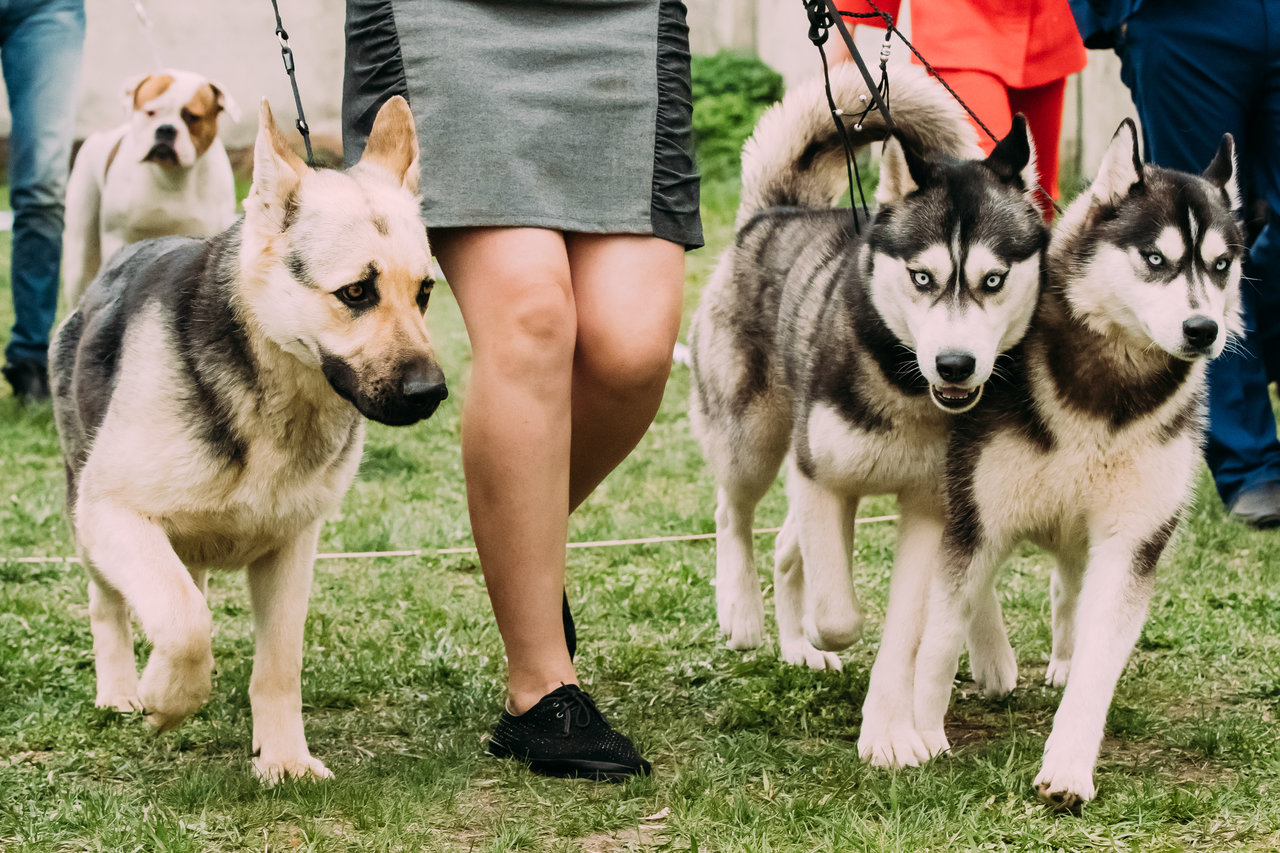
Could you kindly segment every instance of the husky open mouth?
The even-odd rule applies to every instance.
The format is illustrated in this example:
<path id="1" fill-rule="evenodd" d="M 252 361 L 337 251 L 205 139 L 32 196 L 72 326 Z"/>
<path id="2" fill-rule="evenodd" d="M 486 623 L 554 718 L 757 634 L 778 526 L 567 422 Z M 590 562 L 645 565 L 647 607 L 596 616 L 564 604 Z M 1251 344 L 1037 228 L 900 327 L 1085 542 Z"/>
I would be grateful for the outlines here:
<path id="1" fill-rule="evenodd" d="M 953 413 L 958 413 L 966 411 L 976 404 L 980 398 L 983 390 L 983 384 L 971 389 L 956 386 L 942 386 L 930 384 L 931 400 L 943 410 Z"/>

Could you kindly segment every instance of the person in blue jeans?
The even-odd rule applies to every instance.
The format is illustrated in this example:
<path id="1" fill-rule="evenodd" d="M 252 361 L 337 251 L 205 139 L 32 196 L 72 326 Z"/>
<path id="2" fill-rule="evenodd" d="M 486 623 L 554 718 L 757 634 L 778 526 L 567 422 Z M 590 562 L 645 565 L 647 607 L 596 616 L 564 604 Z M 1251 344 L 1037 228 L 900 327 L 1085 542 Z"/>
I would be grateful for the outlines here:
<path id="1" fill-rule="evenodd" d="M 85 25 L 84 0 L 0 0 L 0 63 L 7 90 L 12 121 L 9 151 L 10 204 L 13 212 L 11 276 L 15 321 L 5 352 L 3 375 L 21 402 L 40 402 L 48 399 L 47 353 L 57 302 L 62 245 L 65 188 L 68 174 Z"/>
<path id="2" fill-rule="evenodd" d="M 1071 0 L 1072 10 L 1087 48 L 1114 48 L 1122 63 L 1122 79 L 1129 89 L 1142 124 L 1145 157 L 1160 166 L 1198 173 L 1211 161 L 1224 131 L 1234 135 L 1246 211 L 1261 202 L 1267 209 L 1266 222 L 1252 244 L 1244 266 L 1243 311 L 1246 335 L 1210 365 L 1209 423 L 1206 459 L 1222 500 L 1235 518 L 1259 528 L 1280 527 L 1280 442 L 1267 384 L 1280 377 L 1280 172 L 1280 0 L 1221 0 L 1211 6 L 1189 0 Z"/>

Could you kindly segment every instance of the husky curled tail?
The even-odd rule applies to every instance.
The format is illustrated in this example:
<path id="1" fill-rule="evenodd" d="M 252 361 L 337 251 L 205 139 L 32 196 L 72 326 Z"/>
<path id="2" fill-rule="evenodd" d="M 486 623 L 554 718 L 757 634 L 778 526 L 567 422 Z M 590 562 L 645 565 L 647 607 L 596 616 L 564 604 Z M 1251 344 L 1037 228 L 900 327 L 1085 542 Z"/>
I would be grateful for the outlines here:
<path id="1" fill-rule="evenodd" d="M 1021 340 L 1035 308 L 1047 231 L 1033 199 L 1036 183 L 1034 151 L 1022 117 L 984 160 L 965 114 L 940 84 L 912 65 L 893 68 L 888 99 L 896 127 L 890 130 L 876 110 L 846 128 L 853 147 L 884 139 L 876 211 L 867 226 L 857 230 L 848 210 L 833 207 L 845 188 L 844 144 L 832 121 L 822 79 L 796 87 L 763 115 L 743 154 L 743 186 L 735 240 L 722 256 L 692 321 L 690 339 L 694 385 L 690 419 L 717 482 L 717 612 L 730 648 L 751 648 L 762 642 L 764 611 L 751 534 L 755 508 L 788 457 L 789 514 L 776 548 L 775 595 L 781 657 L 814 668 L 840 668 L 835 652 L 854 641 L 863 627 L 850 573 L 854 514 L 862 496 L 897 494 L 902 517 L 885 631 L 876 667 L 910 683 L 925 597 L 941 543 L 943 466 L 952 417 L 977 405 L 997 359 Z M 867 697 L 859 753 L 879 763 L 913 763 L 929 755 L 911 725 L 911 707 L 893 707 L 886 692 Z M 973 622 L 985 630 L 970 635 L 975 674 L 990 693 L 1008 692 L 1017 669 L 993 598 Z M 859 70 L 847 63 L 830 71 L 834 101 L 846 114 L 864 111 L 871 97 Z"/>
<path id="2" fill-rule="evenodd" d="M 755 213 L 771 207 L 831 208 L 848 188 L 844 146 L 830 112 L 821 76 L 797 85 L 762 115 L 742 151 L 742 191 L 736 226 L 740 230 Z M 890 112 L 894 117 L 898 137 L 917 154 L 969 159 L 981 156 L 976 136 L 961 107 L 940 85 L 917 66 L 906 64 L 892 68 Z M 845 62 L 830 69 L 830 82 L 834 102 L 848 115 L 858 115 L 870 108 L 857 124 L 846 119 L 846 133 L 854 149 L 886 138 L 891 134 L 880 111 L 875 107 L 865 80 L 854 64 Z"/>

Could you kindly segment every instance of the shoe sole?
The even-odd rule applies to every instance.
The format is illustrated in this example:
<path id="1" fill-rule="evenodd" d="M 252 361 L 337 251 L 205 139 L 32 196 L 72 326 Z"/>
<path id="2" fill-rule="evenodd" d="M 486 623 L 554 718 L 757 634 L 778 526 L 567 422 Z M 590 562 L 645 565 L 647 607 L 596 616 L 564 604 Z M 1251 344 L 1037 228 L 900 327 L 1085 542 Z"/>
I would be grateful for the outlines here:
<path id="1" fill-rule="evenodd" d="M 497 758 L 512 758 L 522 761 L 533 772 L 539 775 L 560 778 L 585 778 L 598 781 L 621 782 L 633 777 L 649 775 L 652 769 L 647 762 L 641 766 L 628 765 L 615 762 L 568 758 L 556 759 L 537 759 L 520 756 L 502 747 L 496 747 L 491 743 L 489 752 Z"/>

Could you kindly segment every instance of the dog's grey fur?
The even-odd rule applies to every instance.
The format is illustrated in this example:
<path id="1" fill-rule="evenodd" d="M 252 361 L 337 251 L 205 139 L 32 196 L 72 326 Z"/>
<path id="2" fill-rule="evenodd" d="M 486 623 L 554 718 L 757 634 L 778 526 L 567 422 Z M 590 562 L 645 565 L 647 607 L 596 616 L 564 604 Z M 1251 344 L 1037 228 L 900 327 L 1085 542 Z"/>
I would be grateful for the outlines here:
<path id="1" fill-rule="evenodd" d="M 790 512 L 777 546 L 775 595 L 782 657 L 817 668 L 840 666 L 834 653 L 857 638 L 862 620 L 850 579 L 853 516 L 862 495 L 897 493 L 903 518 L 886 634 L 876 666 L 893 668 L 908 685 L 928 581 L 940 543 L 942 462 L 953 413 L 975 405 L 999 355 L 1021 339 L 1035 304 L 1047 231 L 1030 195 L 1035 186 L 1034 153 L 1022 119 L 986 161 L 980 158 L 970 126 L 951 97 L 921 70 L 902 66 L 890 78 L 897 135 L 885 143 L 875 217 L 859 236 L 847 210 L 830 210 L 843 186 L 844 156 L 818 81 L 796 89 L 764 116 L 743 152 L 743 193 L 735 244 L 724 253 L 692 322 L 693 423 L 718 484 L 717 596 L 720 625 L 733 649 L 753 647 L 762 641 L 763 607 L 750 536 L 754 509 L 789 453 Z M 872 760 L 909 762 L 924 754 L 910 723 L 911 708 L 888 708 L 869 694 L 860 751 Z M 984 641 L 993 692 L 1007 689 L 1013 660 L 996 608 L 991 615 L 997 626 Z M 850 109 L 867 91 L 858 70 L 846 64 L 831 73 L 837 105 Z M 849 131 L 859 145 L 888 136 L 874 111 Z"/>
<path id="2" fill-rule="evenodd" d="M 287 149 L 264 101 L 255 156 L 255 180 L 242 221 L 208 241 L 176 237 L 140 242 L 119 252 L 54 335 L 50 362 L 55 414 L 67 467 L 68 510 L 89 577 L 99 705 L 142 711 L 157 729 L 174 727 L 206 701 L 210 688 L 210 616 L 203 594 L 207 569 L 249 567 L 257 649 L 250 693 L 254 719 L 255 770 L 269 783 L 287 775 L 329 775 L 306 747 L 300 711 L 302 628 L 316 542 L 322 521 L 337 509 L 360 463 L 364 416 L 403 425 L 430 416 L 447 392 L 422 320 L 430 287 L 430 251 L 417 207 L 417 142 L 406 102 L 398 98 L 383 106 L 363 161 L 347 173 L 312 171 Z M 129 612 L 132 608 L 155 647 L 140 682 L 135 669 Z"/>
<path id="3" fill-rule="evenodd" d="M 1232 140 L 1228 135 L 1203 178 L 1141 164 L 1133 124 L 1126 121 L 1117 133 L 1093 185 L 1070 207 L 1054 234 L 1047 262 L 1048 285 L 1032 326 L 1006 376 L 993 383 L 984 405 L 957 419 L 947 457 L 948 509 L 945 537 L 946 568 L 934 586 L 916 674 L 915 720 L 931 753 L 948 748 L 942 725 L 966 620 L 977 602 L 990 595 L 996 568 L 1023 537 L 1031 538 L 1058 557 L 1052 585 L 1053 648 L 1046 679 L 1066 688 L 1035 784 L 1041 796 L 1058 808 L 1076 809 L 1096 793 L 1092 776 L 1114 687 L 1141 629 L 1153 584 L 1154 567 L 1192 496 L 1202 437 L 1206 363 L 1226 346 L 1229 332 L 1238 332 L 1242 235 L 1231 211 L 1237 206 Z"/>

